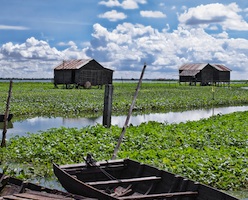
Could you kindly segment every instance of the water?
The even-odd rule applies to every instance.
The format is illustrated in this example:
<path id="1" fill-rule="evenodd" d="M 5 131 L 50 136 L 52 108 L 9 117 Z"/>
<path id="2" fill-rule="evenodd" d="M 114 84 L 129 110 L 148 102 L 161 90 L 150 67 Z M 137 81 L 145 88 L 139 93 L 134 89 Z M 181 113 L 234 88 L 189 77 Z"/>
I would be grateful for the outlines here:
<path id="1" fill-rule="evenodd" d="M 94 125 L 98 124 L 102 124 L 102 115 L 101 117 L 91 118 L 72 118 L 54 117 L 50 118 L 42 117 L 36 117 L 24 120 L 25 121 L 17 121 L 9 124 L 7 132 L 7 139 L 16 135 L 23 136 L 27 135 L 28 132 L 33 133 L 37 133 L 40 131 L 44 131 L 51 128 L 58 128 L 62 126 L 71 128 L 73 127 L 80 128 Z M 189 121 L 193 121 L 205 118 L 209 118 L 211 116 L 219 114 L 226 114 L 238 111 L 248 111 L 248 106 L 233 106 L 231 107 L 227 107 L 207 109 L 191 110 L 190 111 L 176 112 L 160 113 L 139 115 L 131 117 L 129 123 L 135 126 L 139 125 L 145 122 L 152 121 L 172 123 L 177 123 Z M 111 125 L 116 125 L 122 128 L 126 119 L 126 116 L 112 116 L 111 121 Z M 3 123 L 0 123 L 0 129 L 2 125 L 3 127 Z"/>

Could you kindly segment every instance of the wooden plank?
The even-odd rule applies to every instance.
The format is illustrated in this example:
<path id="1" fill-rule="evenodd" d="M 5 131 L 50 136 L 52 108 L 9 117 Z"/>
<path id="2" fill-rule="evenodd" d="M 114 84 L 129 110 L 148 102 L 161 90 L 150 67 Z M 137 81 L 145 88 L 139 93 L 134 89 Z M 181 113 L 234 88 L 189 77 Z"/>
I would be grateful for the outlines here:
<path id="1" fill-rule="evenodd" d="M 0 198 L 0 200 L 30 200 L 30 198 L 27 199 L 27 198 L 18 197 L 14 195 L 7 195 L 9 196 L 4 196 Z"/>
<path id="2" fill-rule="evenodd" d="M 57 193 L 53 193 L 55 194 L 44 192 L 35 191 L 31 190 L 27 190 L 26 193 L 34 195 L 42 196 L 51 198 L 56 199 L 74 199 L 72 198 L 68 197 L 61 195 L 63 194 Z"/>
<path id="3" fill-rule="evenodd" d="M 116 171 L 123 170 L 124 166 L 125 165 L 118 165 L 118 166 L 116 165 L 112 166 L 114 165 L 110 165 L 108 166 L 91 167 L 89 168 L 76 168 L 64 169 L 67 173 L 72 174 L 76 174 L 80 173 L 80 175 L 85 174 L 98 173 L 102 173 L 102 170 L 109 171 L 109 172 Z"/>
<path id="4" fill-rule="evenodd" d="M 120 197 L 117 199 L 124 200 L 128 200 L 139 199 L 137 200 L 146 199 L 153 199 L 162 197 L 163 198 L 172 198 L 182 196 L 186 197 L 187 196 L 194 196 L 198 195 L 198 192 L 195 192 L 189 191 L 187 192 L 183 192 L 167 193 L 156 194 L 144 195 L 138 195 L 130 196 Z"/>
<path id="5" fill-rule="evenodd" d="M 124 159 L 120 159 L 118 160 L 114 160 L 102 161 L 96 162 L 96 166 L 105 166 L 105 165 L 107 166 L 111 164 L 111 166 L 116 164 L 120 164 L 122 163 L 123 165 Z M 58 166 L 62 169 L 66 169 L 67 170 L 69 168 L 86 167 L 86 164 L 84 163 L 78 163 L 76 164 L 70 164 L 62 165 Z"/>
<path id="6" fill-rule="evenodd" d="M 125 179 L 112 180 L 106 181 L 101 181 L 91 182 L 87 182 L 85 183 L 92 186 L 107 185 L 115 184 L 130 183 L 134 183 L 148 181 L 156 181 L 161 179 L 161 177 L 152 176 L 150 177 L 143 177 L 139 178 Z"/>
<path id="7" fill-rule="evenodd" d="M 14 195 L 18 197 L 28 198 L 26 199 L 41 200 L 49 200 L 62 199 L 71 200 L 74 198 L 68 198 L 61 196 L 58 195 L 57 197 L 53 196 L 55 197 L 51 197 L 48 195 L 42 195 L 41 193 L 39 194 L 22 193 L 21 193 L 17 194 Z"/>

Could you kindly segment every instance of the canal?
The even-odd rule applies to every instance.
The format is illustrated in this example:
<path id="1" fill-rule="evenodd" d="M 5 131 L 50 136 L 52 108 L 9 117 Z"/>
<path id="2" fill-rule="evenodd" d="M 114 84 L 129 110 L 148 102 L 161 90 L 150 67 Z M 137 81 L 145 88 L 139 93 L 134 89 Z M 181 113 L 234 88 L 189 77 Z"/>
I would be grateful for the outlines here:
<path id="1" fill-rule="evenodd" d="M 37 133 L 40 131 L 45 131 L 51 128 L 58 128 L 62 126 L 65 127 L 71 128 L 73 127 L 80 128 L 88 126 L 92 126 L 98 124 L 102 124 L 102 116 L 98 117 L 92 118 L 73 118 L 53 117 L 47 118 L 49 117 L 35 117 L 20 121 L 16 121 L 9 123 L 7 134 L 7 139 L 14 136 L 24 136 L 28 133 Z M 208 118 L 214 115 L 231 113 L 239 111 L 248 111 L 248 106 L 231 106 L 229 107 L 225 107 L 206 109 L 202 109 L 185 111 L 179 112 L 157 113 L 147 114 L 132 116 L 130 119 L 129 124 L 136 126 L 142 123 L 152 121 L 171 123 L 178 123 L 182 122 L 199 120 L 204 118 Z M 122 128 L 126 119 L 126 116 L 112 116 L 111 121 L 111 125 L 116 125 Z M 0 127 L 3 127 L 3 123 L 0 123 Z"/>

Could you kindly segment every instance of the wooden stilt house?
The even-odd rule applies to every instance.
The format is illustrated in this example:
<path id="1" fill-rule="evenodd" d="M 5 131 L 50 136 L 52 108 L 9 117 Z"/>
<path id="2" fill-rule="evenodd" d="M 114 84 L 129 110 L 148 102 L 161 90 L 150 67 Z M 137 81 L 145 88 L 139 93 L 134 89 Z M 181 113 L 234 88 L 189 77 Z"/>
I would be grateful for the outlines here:
<path id="1" fill-rule="evenodd" d="M 190 84 L 194 84 L 199 83 L 202 85 L 206 85 L 220 83 L 230 83 L 230 74 L 231 70 L 225 66 L 220 64 L 199 63 L 198 63 L 196 64 L 186 64 L 182 65 L 179 69 L 179 82 L 189 82 Z"/>
<path id="2" fill-rule="evenodd" d="M 64 84 L 67 86 L 72 84 L 78 86 L 83 86 L 87 83 L 90 83 L 91 86 L 101 86 L 105 84 L 112 84 L 113 70 L 104 67 L 95 60 L 93 59 L 77 59 L 79 60 L 74 60 L 64 61 L 60 64 L 54 68 L 54 83 L 57 87 L 58 84 Z"/>

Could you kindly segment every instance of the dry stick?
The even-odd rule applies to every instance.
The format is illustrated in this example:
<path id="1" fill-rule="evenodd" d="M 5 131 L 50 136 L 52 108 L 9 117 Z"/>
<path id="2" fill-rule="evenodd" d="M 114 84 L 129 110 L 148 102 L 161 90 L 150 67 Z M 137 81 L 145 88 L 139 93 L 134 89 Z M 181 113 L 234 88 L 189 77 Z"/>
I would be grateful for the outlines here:
<path id="1" fill-rule="evenodd" d="M 117 153 L 119 149 L 125 133 L 127 126 L 129 122 L 135 102 L 138 95 L 138 91 L 139 91 L 142 80 L 146 66 L 146 64 L 144 64 L 144 66 L 138 83 L 135 94 L 133 98 L 133 100 L 129 110 L 129 112 L 126 119 L 125 123 L 122 129 L 122 132 L 120 136 L 117 144 L 114 150 L 114 152 L 112 156 L 112 160 L 116 159 Z"/>
<path id="2" fill-rule="evenodd" d="M 2 134 L 2 138 L 1 147 L 6 147 L 6 138 L 7 128 L 8 122 L 9 110 L 9 106 L 11 97 L 12 89 L 12 80 L 10 80 L 9 90 L 8 95 L 6 106 L 6 108 L 4 118 L 4 125 Z"/>

